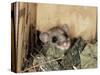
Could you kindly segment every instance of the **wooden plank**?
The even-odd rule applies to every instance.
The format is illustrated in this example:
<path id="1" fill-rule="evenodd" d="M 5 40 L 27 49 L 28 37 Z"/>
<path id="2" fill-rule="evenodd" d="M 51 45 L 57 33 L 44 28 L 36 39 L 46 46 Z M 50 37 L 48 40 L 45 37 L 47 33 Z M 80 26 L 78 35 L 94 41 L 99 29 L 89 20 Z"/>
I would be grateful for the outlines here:
<path id="1" fill-rule="evenodd" d="M 12 3 L 11 6 L 11 71 L 17 72 L 16 71 L 16 45 L 15 40 L 16 42 L 15 33 L 15 19 L 14 15 L 15 11 L 14 12 L 15 4 L 16 3 Z"/>
<path id="2" fill-rule="evenodd" d="M 22 68 L 23 61 L 24 59 L 25 53 L 27 50 L 28 43 L 28 39 L 29 35 L 28 37 L 29 33 L 29 29 L 30 25 L 37 25 L 35 24 L 36 22 L 36 12 L 35 14 L 36 10 L 36 6 L 37 5 L 33 4 L 28 3 L 30 4 L 26 3 L 19 3 L 19 10 L 18 8 L 19 12 L 18 18 L 19 20 L 18 26 L 19 24 L 18 31 L 18 36 L 17 34 L 18 38 L 17 40 L 18 40 L 17 57 L 17 72 L 21 72 Z M 32 9 L 33 8 L 35 9 Z"/>
<path id="3" fill-rule="evenodd" d="M 53 27 L 57 25 L 58 24 L 67 24 L 69 29 L 70 35 L 72 37 L 77 37 L 82 36 L 82 38 L 84 38 L 86 40 L 90 40 L 95 38 L 96 30 L 96 22 L 97 18 L 96 13 L 97 15 L 97 9 L 96 7 L 82 6 L 65 5 L 49 4 L 45 4 L 39 3 L 37 7 L 37 24 L 40 30 L 43 31 L 47 31 L 48 29 Z"/>

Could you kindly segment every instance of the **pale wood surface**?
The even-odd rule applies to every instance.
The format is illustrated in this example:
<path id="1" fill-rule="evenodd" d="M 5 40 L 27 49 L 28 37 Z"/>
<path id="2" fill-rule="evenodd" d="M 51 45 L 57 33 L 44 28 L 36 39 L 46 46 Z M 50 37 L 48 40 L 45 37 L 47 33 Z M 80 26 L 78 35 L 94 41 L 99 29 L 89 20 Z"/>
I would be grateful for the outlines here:
<path id="1" fill-rule="evenodd" d="M 66 24 L 68 25 L 69 31 L 71 37 L 75 37 L 82 36 L 82 38 L 84 38 L 86 40 L 90 40 L 95 38 L 96 30 L 97 14 L 96 16 L 97 12 L 97 8 L 95 7 L 79 6 L 63 5 L 47 4 L 38 4 L 37 9 L 37 27 L 42 31 L 46 31 L 51 28 L 57 25 L 58 24 Z"/>

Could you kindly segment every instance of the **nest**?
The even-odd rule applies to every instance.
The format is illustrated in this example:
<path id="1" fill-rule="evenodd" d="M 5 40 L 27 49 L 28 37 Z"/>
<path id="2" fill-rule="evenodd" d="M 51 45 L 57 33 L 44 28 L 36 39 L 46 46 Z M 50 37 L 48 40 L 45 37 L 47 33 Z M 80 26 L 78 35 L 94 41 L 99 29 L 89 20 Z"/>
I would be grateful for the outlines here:
<path id="1" fill-rule="evenodd" d="M 49 71 L 66 70 L 72 70 L 76 69 L 87 68 L 91 67 L 95 68 L 97 64 L 96 61 L 97 63 L 97 53 L 93 51 L 97 51 L 97 41 L 95 38 L 94 43 L 95 44 L 88 43 L 88 41 L 86 41 L 81 38 L 80 37 L 75 39 L 72 44 L 70 48 L 70 49 L 63 51 L 56 48 L 52 47 L 48 45 L 44 45 L 39 39 L 39 36 L 41 32 L 36 30 L 35 29 L 34 27 L 30 27 L 29 37 L 27 49 L 25 52 L 26 52 L 24 58 L 23 57 L 22 68 L 22 72 L 32 72 Z M 90 54 L 91 54 L 92 58 L 89 56 L 87 55 Z M 89 44 L 91 44 L 91 48 L 90 46 Z M 93 53 L 88 53 L 91 52 Z M 88 66 L 86 65 L 89 64 Z M 88 52 L 86 51 L 90 51 Z M 88 60 L 88 64 L 87 62 Z M 91 60 L 91 64 L 90 62 Z M 88 58 L 90 59 L 87 59 Z"/>
<path id="2" fill-rule="evenodd" d="M 23 72 L 30 72 L 45 71 L 50 71 L 63 70 L 67 70 L 76 69 L 74 68 L 80 69 L 81 67 L 80 53 L 81 53 L 86 45 L 86 43 L 82 38 L 78 38 L 74 43 L 72 47 L 70 49 L 63 51 L 56 48 L 55 48 L 48 46 L 43 46 L 43 48 L 39 50 L 37 49 L 32 50 L 32 51 L 36 51 L 36 55 L 35 53 L 34 55 L 35 52 L 31 53 L 30 52 L 30 57 L 27 59 L 26 60 L 23 64 L 24 69 L 23 67 L 22 70 L 23 68 Z"/>

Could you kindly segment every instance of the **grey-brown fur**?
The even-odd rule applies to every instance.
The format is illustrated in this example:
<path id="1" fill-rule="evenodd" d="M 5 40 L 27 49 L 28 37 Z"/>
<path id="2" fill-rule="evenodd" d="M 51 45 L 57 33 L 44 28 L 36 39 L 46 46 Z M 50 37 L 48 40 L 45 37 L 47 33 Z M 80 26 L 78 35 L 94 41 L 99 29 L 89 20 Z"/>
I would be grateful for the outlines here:
<path id="1" fill-rule="evenodd" d="M 70 40 L 68 32 L 68 28 L 67 25 L 62 25 L 64 26 L 57 26 L 50 29 L 46 32 L 42 32 L 40 35 L 40 40 L 45 44 L 49 43 L 49 45 L 55 47 L 59 48 L 64 49 L 63 46 L 64 43 L 67 47 L 67 44 L 69 47 L 70 43 Z"/>

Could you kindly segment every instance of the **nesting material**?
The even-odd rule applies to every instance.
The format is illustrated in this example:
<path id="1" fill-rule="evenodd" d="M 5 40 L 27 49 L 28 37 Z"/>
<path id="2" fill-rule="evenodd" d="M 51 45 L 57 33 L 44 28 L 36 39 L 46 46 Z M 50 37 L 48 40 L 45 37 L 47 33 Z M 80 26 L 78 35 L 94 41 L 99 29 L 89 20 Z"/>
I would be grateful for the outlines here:
<path id="1" fill-rule="evenodd" d="M 75 69 L 79 69 L 81 68 L 81 64 L 80 53 L 83 51 L 86 44 L 86 42 L 80 38 L 78 38 L 70 49 L 63 51 L 56 48 L 51 47 L 49 46 L 42 48 L 42 50 L 35 56 L 33 56 L 33 65 L 32 63 L 31 67 L 28 67 L 24 69 L 24 73 L 26 71 L 31 71 L 29 70 L 34 71 L 48 71 L 63 70 L 68 70 L 73 69 L 77 68 Z"/>

